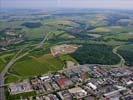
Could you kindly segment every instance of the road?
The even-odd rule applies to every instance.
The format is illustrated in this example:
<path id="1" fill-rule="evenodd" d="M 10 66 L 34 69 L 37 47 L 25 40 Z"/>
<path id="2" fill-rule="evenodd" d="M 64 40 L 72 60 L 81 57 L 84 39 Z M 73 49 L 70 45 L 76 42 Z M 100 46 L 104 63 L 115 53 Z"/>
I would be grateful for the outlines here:
<path id="1" fill-rule="evenodd" d="M 122 46 L 118 46 L 113 49 L 113 53 L 117 55 L 121 60 L 119 64 L 117 66 L 121 67 L 120 66 L 122 67 L 125 66 L 125 60 L 118 52 L 117 54 L 117 50 Z"/>
<path id="2" fill-rule="evenodd" d="M 48 39 L 48 35 L 46 33 L 46 35 L 43 39 L 34 49 L 41 48 L 39 47 L 43 46 L 44 42 Z"/>
<path id="3" fill-rule="evenodd" d="M 4 88 L 0 87 L 0 100 L 5 100 L 4 92 Z M 4 80 L 2 76 L 0 74 L 0 83 L 1 87 L 3 84 L 3 80 Z"/>
<path id="4" fill-rule="evenodd" d="M 16 58 L 19 54 L 19 52 L 20 54 L 22 50 L 20 50 L 10 61 L 4 68 L 2 72 L 0 74 L 0 86 L 3 86 L 4 84 L 4 78 L 10 67 L 19 59 L 23 57 L 23 56 L 18 57 L 20 58 Z M 0 87 L 0 100 L 5 100 L 4 92 L 4 88 L 2 87 Z"/>
<path id="5" fill-rule="evenodd" d="M 48 35 L 46 35 L 42 41 L 33 49 L 26 52 L 20 55 L 19 55 L 23 50 L 22 48 L 19 52 L 18 50 L 18 54 L 17 52 L 16 54 L 9 62 L 4 68 L 2 72 L 0 74 L 0 86 L 4 86 L 4 79 L 6 74 L 10 68 L 15 62 L 29 54 L 30 52 L 36 49 L 41 47 L 41 45 L 42 47 L 44 43 L 47 39 Z M 3 87 L 0 87 L 0 100 L 5 100 L 4 89 Z"/>

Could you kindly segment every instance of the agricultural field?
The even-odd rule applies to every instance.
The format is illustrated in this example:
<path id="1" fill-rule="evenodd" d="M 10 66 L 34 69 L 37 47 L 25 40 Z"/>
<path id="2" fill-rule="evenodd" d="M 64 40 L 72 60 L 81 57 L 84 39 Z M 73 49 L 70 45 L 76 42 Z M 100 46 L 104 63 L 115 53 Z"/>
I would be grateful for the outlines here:
<path id="1" fill-rule="evenodd" d="M 126 33 L 122 33 L 120 34 L 116 34 L 109 36 L 105 36 L 104 39 L 105 40 L 109 41 L 110 40 L 123 41 L 124 43 L 124 41 L 128 42 L 132 42 L 133 41 L 129 41 L 133 39 L 133 34 Z"/>
<path id="2" fill-rule="evenodd" d="M 129 22 L 133 20 L 130 19 L 120 19 L 119 22 Z"/>
<path id="3" fill-rule="evenodd" d="M 132 32 L 133 30 L 133 28 L 131 27 L 115 26 L 108 26 L 104 27 L 98 27 L 94 29 L 88 31 L 89 33 L 93 33 L 102 34 L 104 35 L 104 33 L 112 34 L 125 33 Z"/>
<path id="4" fill-rule="evenodd" d="M 91 30 L 88 32 L 97 33 L 110 33 L 112 31 L 108 28 L 104 27 L 98 27 L 98 28 Z"/>
<path id="5" fill-rule="evenodd" d="M 56 20 L 51 20 L 45 23 L 47 25 L 54 25 L 52 26 L 57 25 L 61 25 L 71 27 L 75 27 L 80 26 L 78 24 L 72 21 L 64 19 L 60 19 Z"/>

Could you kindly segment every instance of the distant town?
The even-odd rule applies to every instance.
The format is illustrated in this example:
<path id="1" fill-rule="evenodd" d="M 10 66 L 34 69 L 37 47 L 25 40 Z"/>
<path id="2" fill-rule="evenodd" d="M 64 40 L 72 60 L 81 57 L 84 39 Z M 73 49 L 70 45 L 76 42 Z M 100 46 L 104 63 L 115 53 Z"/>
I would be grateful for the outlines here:
<path id="1" fill-rule="evenodd" d="M 1 37 L 0 38 L 0 51 L 3 50 L 3 51 L 6 50 L 6 47 L 13 44 L 18 44 L 24 41 L 24 34 L 17 34 L 14 30 L 6 29 L 7 30 L 3 30 L 3 33 Z"/>

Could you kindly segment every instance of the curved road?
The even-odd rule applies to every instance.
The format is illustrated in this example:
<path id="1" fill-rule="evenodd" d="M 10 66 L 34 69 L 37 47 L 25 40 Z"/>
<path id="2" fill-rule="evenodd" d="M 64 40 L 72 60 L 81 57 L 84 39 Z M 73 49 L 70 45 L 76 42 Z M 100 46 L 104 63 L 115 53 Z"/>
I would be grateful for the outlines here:
<path id="1" fill-rule="evenodd" d="M 23 50 L 20 50 L 10 61 L 5 67 L 4 69 L 0 74 L 0 87 L 1 85 L 0 90 L 0 100 L 5 100 L 4 92 L 4 88 L 2 87 L 4 84 L 4 78 L 10 67 L 18 60 L 22 58 L 28 54 L 29 53 L 24 53 L 24 54 L 18 57 L 17 57 L 20 52 L 21 51 Z M 18 58 L 15 58 L 16 57 Z"/>
<path id="2" fill-rule="evenodd" d="M 121 67 L 125 66 L 125 60 L 118 52 L 117 54 L 117 50 L 122 46 L 118 46 L 113 49 L 113 53 L 117 55 L 121 60 L 120 63 L 116 66 L 121 66 Z"/>

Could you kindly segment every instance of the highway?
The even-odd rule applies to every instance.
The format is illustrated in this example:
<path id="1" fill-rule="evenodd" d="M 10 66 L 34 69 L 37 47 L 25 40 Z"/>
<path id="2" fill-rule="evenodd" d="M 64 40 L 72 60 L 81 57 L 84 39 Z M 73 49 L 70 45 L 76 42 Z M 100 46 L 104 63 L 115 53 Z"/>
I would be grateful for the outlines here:
<path id="1" fill-rule="evenodd" d="M 4 89 L 5 88 L 0 87 L 0 100 L 5 100 Z M 2 81 L 4 80 L 2 76 L 1 75 L 0 73 L 0 85 L 2 86 L 4 82 Z"/>
<path id="2" fill-rule="evenodd" d="M 14 57 L 8 62 L 10 63 L 7 63 L 7 64 L 4 68 L 2 72 L 0 74 L 0 86 L 4 86 L 4 79 L 6 74 L 10 68 L 15 62 L 29 54 L 30 52 L 36 49 L 41 47 L 47 39 L 48 35 L 46 35 L 42 41 L 35 47 L 31 50 L 28 51 L 20 55 L 19 55 L 23 50 L 24 48 L 18 51 Z M 4 89 L 3 87 L 0 87 L 0 100 L 5 100 Z"/>
<path id="3" fill-rule="evenodd" d="M 23 50 L 20 50 L 10 61 L 5 67 L 1 73 L 0 74 L 0 86 L 4 86 L 4 78 L 10 67 L 19 59 L 20 59 L 26 55 L 27 53 L 18 57 L 19 58 L 14 58 L 16 57 L 17 57 L 17 56 L 20 52 L 21 51 Z M 5 100 L 4 92 L 4 88 L 2 87 L 0 87 L 0 100 Z"/>

